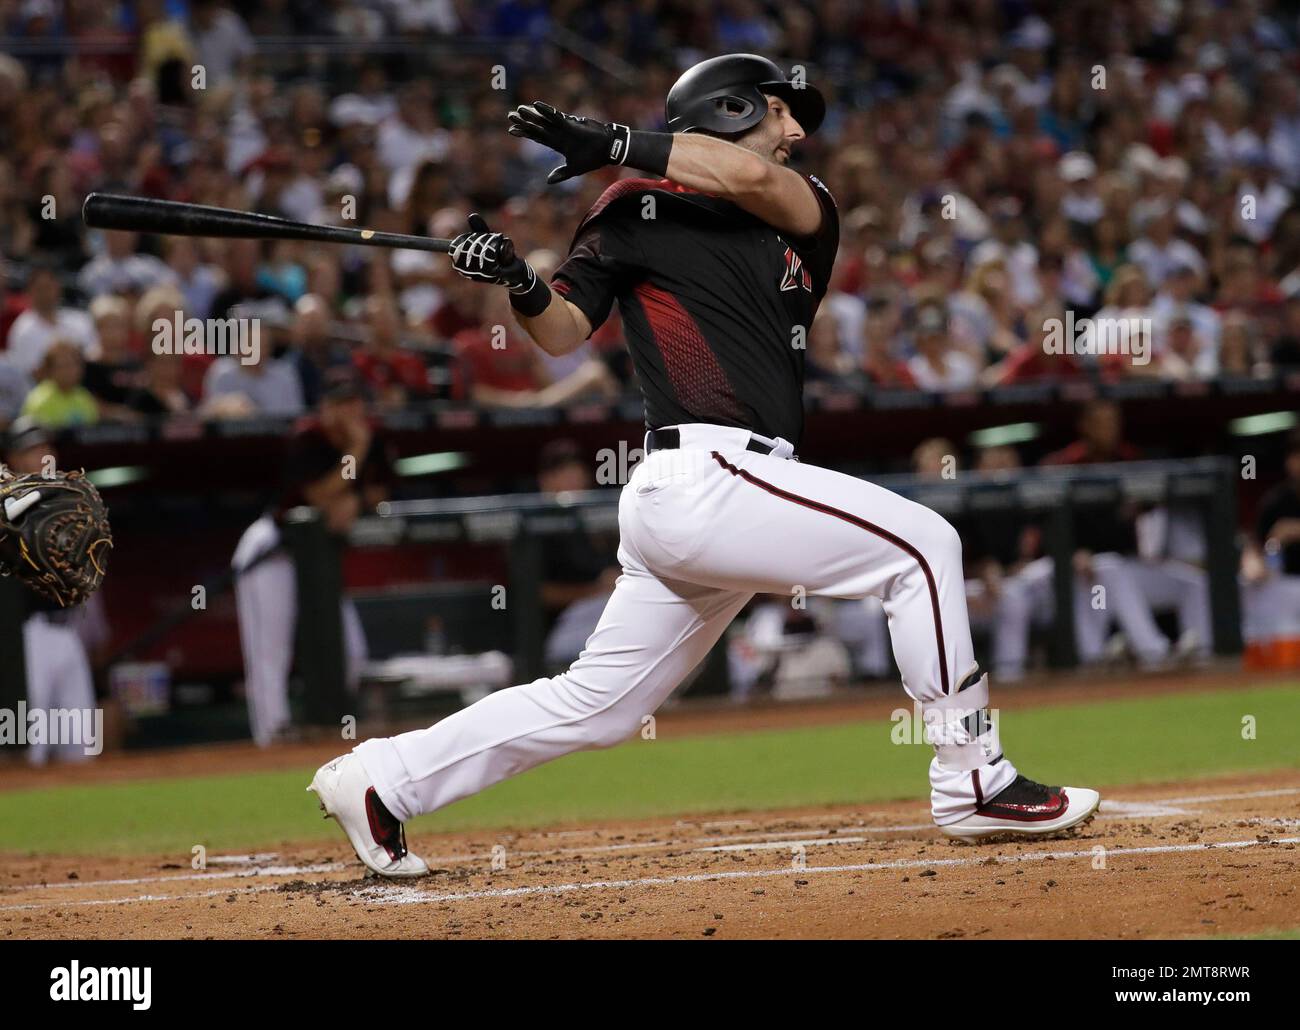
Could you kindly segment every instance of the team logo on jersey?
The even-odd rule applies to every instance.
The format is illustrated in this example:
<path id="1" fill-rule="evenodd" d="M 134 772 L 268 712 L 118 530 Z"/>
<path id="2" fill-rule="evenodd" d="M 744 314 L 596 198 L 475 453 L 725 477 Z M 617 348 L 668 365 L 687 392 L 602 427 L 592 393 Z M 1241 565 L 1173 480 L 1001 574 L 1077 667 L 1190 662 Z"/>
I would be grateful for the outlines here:
<path id="1" fill-rule="evenodd" d="M 811 293 L 812 289 L 811 276 L 804 266 L 801 258 L 797 255 L 792 247 L 787 244 L 784 255 L 784 270 L 779 289 L 783 291 L 793 290 L 801 288 Z"/>

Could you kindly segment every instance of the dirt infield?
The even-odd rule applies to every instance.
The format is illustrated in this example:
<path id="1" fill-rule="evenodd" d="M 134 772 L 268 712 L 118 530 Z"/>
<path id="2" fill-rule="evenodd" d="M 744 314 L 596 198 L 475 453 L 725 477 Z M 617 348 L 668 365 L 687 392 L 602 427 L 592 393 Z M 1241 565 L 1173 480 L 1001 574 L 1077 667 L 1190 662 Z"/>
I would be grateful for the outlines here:
<path id="1" fill-rule="evenodd" d="M 937 835 L 922 805 L 906 803 L 577 827 L 539 832 L 412 835 L 411 846 L 429 859 L 436 875 L 404 885 L 363 879 L 346 844 L 275 845 L 262 854 L 213 856 L 203 872 L 165 860 L 43 858 L 7 860 L 0 895 L 0 936 L 13 938 L 150 937 L 549 938 L 556 937 L 797 938 L 826 937 L 931 938 L 1068 937 L 1138 938 L 1248 933 L 1295 925 L 1300 907 L 1300 774 L 1289 772 L 1109 791 L 1097 820 L 1067 838 L 1024 844 L 956 845 Z"/>

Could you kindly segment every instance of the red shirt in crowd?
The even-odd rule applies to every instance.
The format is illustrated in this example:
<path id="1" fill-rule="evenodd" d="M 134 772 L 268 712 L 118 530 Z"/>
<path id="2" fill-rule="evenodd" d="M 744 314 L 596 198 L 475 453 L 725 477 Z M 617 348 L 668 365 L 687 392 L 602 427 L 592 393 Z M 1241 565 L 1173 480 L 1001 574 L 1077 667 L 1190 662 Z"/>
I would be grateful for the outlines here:
<path id="1" fill-rule="evenodd" d="M 1079 440 L 1058 451 L 1047 455 L 1040 461 L 1041 465 L 1075 465 L 1129 461 L 1140 459 L 1140 452 L 1133 446 L 1123 442 L 1118 443 L 1110 455 L 1097 455 L 1092 451 L 1088 442 L 1083 440 Z"/>
<path id="2" fill-rule="evenodd" d="M 1078 378 L 1084 372 L 1073 354 L 1047 354 L 1039 343 L 1028 341 L 1015 347 L 1007 357 L 998 381 L 1000 385 L 1007 385 Z"/>
<path id="3" fill-rule="evenodd" d="M 509 336 L 504 347 L 494 348 L 492 337 L 480 329 L 468 329 L 457 333 L 452 341 L 461 364 L 466 371 L 469 386 L 480 385 L 508 391 L 521 392 L 541 389 L 545 385 L 538 380 L 532 341 Z"/>
<path id="4" fill-rule="evenodd" d="M 409 351 L 396 350 L 385 354 L 377 354 L 360 350 L 353 355 L 354 365 L 370 386 L 379 394 L 396 384 L 415 394 L 427 394 L 430 390 L 426 366 L 419 356 Z"/>

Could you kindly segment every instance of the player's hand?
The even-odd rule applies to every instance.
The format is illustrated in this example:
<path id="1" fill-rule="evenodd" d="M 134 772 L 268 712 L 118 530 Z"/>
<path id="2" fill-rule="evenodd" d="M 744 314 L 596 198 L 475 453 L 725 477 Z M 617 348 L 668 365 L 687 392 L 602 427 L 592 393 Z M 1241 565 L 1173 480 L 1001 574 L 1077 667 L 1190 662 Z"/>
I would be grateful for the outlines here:
<path id="1" fill-rule="evenodd" d="M 491 231 L 483 217 L 476 213 L 468 216 L 470 231 L 457 236 L 452 242 L 449 253 L 454 270 L 463 277 L 473 281 L 506 286 L 512 290 L 526 290 L 536 281 L 536 274 L 527 263 L 516 255 L 512 239 L 504 234 Z"/>
<path id="2" fill-rule="evenodd" d="M 552 170 L 546 180 L 551 185 L 611 164 L 622 164 L 626 158 L 630 132 L 628 126 L 565 114 L 539 100 L 530 105 L 522 105 L 510 113 L 508 133 L 530 139 L 560 153 L 566 162 Z"/>

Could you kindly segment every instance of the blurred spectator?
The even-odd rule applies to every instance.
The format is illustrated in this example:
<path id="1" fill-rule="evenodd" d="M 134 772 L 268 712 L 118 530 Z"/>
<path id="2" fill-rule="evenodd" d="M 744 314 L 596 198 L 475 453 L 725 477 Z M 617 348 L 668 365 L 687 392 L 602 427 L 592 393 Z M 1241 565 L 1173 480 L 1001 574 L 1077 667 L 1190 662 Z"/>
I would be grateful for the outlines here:
<path id="1" fill-rule="evenodd" d="M 1185 309 L 1177 309 L 1169 313 L 1165 328 L 1165 335 L 1158 357 L 1160 374 L 1165 378 L 1182 381 L 1213 378 L 1217 374 L 1218 366 L 1214 345 L 1197 331 L 1191 312 Z"/>
<path id="2" fill-rule="evenodd" d="M 352 356 L 356 367 L 370 388 L 380 408 L 397 409 L 413 399 L 427 399 L 430 393 L 428 373 L 424 362 L 418 354 L 401 348 L 401 326 L 400 316 L 392 299 L 386 295 L 374 294 L 365 302 L 366 326 L 362 347 Z"/>
<path id="3" fill-rule="evenodd" d="M 353 358 L 348 346 L 333 338 L 330 312 L 325 302 L 316 294 L 306 293 L 296 301 L 290 332 L 291 348 L 287 356 L 294 364 L 303 390 L 304 403 L 309 408 L 314 408 L 321 398 L 328 373 L 332 369 L 351 366 Z"/>
<path id="4" fill-rule="evenodd" d="M 210 317 L 229 318 L 232 308 L 250 302 L 261 302 L 271 298 L 272 294 L 259 275 L 262 265 L 262 246 L 258 240 L 229 239 L 224 241 L 223 269 L 225 282 L 223 287 L 212 300 Z"/>
<path id="5" fill-rule="evenodd" d="M 1121 219 L 1113 215 L 1107 215 L 1100 218 L 1093 228 L 1089 250 L 1089 257 L 1101 291 L 1106 291 L 1115 272 L 1126 262 L 1127 241 L 1128 237 Z"/>
<path id="6" fill-rule="evenodd" d="M 184 308 L 190 316 L 202 319 L 207 318 L 212 309 L 214 300 L 222 285 L 221 274 L 216 267 L 203 261 L 200 256 L 198 247 L 192 238 L 174 236 L 164 238 L 163 249 L 164 259 L 173 277 L 173 281 L 184 297 Z"/>
<path id="7" fill-rule="evenodd" d="M 1198 276 L 1205 274 L 1205 262 L 1195 247 L 1175 235 L 1176 213 L 1174 206 L 1168 200 L 1160 199 L 1152 204 L 1145 218 L 1142 235 L 1129 245 L 1126 256 L 1144 272 L 1147 283 L 1162 283 L 1174 268 L 1183 266 L 1193 269 Z"/>
<path id="8" fill-rule="evenodd" d="M 808 332 L 805 377 L 806 382 L 814 387 L 818 384 L 832 384 L 841 382 L 851 370 L 851 360 L 840 348 L 835 319 L 829 308 L 823 306 L 817 313 Z"/>
<path id="9" fill-rule="evenodd" d="M 892 299 L 885 294 L 874 294 L 868 302 L 866 318 L 863 325 L 863 343 L 862 370 L 871 386 L 899 389 L 916 389 L 916 381 L 907 363 L 898 352 L 901 335 L 901 313 Z"/>
<path id="10" fill-rule="evenodd" d="M 141 365 L 130 351 L 130 305 L 120 296 L 104 295 L 95 299 L 90 306 L 90 312 L 96 328 L 97 344 L 85 366 L 84 385 L 100 403 L 102 417 L 109 419 L 116 417 L 139 381 Z"/>
<path id="11" fill-rule="evenodd" d="M 921 478 L 931 480 L 955 479 L 957 471 L 957 463 L 956 448 L 950 440 L 941 437 L 927 438 L 915 447 L 912 456 L 912 471 Z"/>
<path id="12" fill-rule="evenodd" d="M 96 341 L 93 321 L 85 312 L 61 305 L 62 284 L 51 266 L 38 264 L 32 268 L 27 288 L 30 307 L 14 320 L 8 335 L 8 357 L 16 368 L 29 375 L 34 373 L 57 338 L 73 343 L 84 353 L 90 352 Z"/>
<path id="13" fill-rule="evenodd" d="M 255 52 L 254 40 L 240 16 L 218 0 L 193 0 L 190 8 L 192 33 L 198 62 L 205 68 L 208 88 L 218 87 L 230 80 L 236 72 Z"/>
<path id="14" fill-rule="evenodd" d="M 1012 296 L 1017 304 L 1027 306 L 1037 303 L 1041 296 L 1036 275 L 1038 260 L 1038 249 L 1027 239 L 1022 204 L 1015 196 L 1005 196 L 995 201 L 992 211 L 994 227 L 993 235 L 978 245 L 970 254 L 970 263 L 973 269 L 992 261 L 1000 261 L 1009 275 Z"/>
<path id="15" fill-rule="evenodd" d="M 143 362 L 143 374 L 138 385 L 126 399 L 125 406 L 137 414 L 151 416 L 182 414 L 191 410 L 192 405 L 187 394 L 181 386 L 182 376 L 182 358 L 177 355 L 150 351 Z"/>
<path id="16" fill-rule="evenodd" d="M 1279 218 L 1292 202 L 1292 192 L 1279 181 L 1269 158 L 1261 150 L 1252 154 L 1247 175 L 1242 182 L 1236 197 L 1237 231 L 1256 244 L 1263 244 L 1269 239 Z"/>
<path id="17" fill-rule="evenodd" d="M 263 346 L 252 361 L 249 357 L 230 355 L 218 357 L 209 368 L 204 378 L 202 394 L 204 412 L 220 417 L 244 417 L 252 415 L 297 415 L 305 410 L 302 385 L 292 359 L 271 357 L 269 347 Z"/>
<path id="18" fill-rule="evenodd" d="M 1054 305 L 1045 305 L 1025 316 L 1030 337 L 1014 349 L 1003 362 L 987 370 L 985 380 L 995 385 L 1011 385 L 1034 382 L 1054 382 L 1076 379 L 1084 374 L 1084 368 L 1077 356 L 1069 352 L 1075 341 L 1066 339 L 1064 309 Z"/>
<path id="19" fill-rule="evenodd" d="M 949 335 L 946 316 L 942 305 L 930 303 L 918 308 L 915 317 L 914 345 L 916 354 L 908 363 L 908 370 L 920 389 L 943 391 L 968 389 L 977 386 L 980 365 L 969 354 L 956 346 Z"/>
<path id="20" fill-rule="evenodd" d="M 30 417 L 41 426 L 53 429 L 95 423 L 99 417 L 99 407 L 91 393 L 83 386 L 84 362 L 81 349 L 69 341 L 57 340 L 50 345 L 38 369 L 39 381 L 29 394 L 23 406 L 22 413 Z"/>
<path id="21" fill-rule="evenodd" d="M 1012 297 L 1004 263 L 999 260 L 990 260 L 973 269 L 963 288 L 948 300 L 953 339 L 966 350 L 987 355 L 991 360 L 998 360 L 1017 346 L 1020 340 L 1016 330 L 1017 309 Z"/>
<path id="22" fill-rule="evenodd" d="M 1135 460 L 1140 456 L 1137 450 L 1123 440 L 1122 418 L 1120 406 L 1112 400 L 1098 399 L 1085 404 L 1078 421 L 1079 438 L 1068 446 L 1043 458 L 1041 463 L 1047 465 L 1074 465 Z"/>
<path id="23" fill-rule="evenodd" d="M 446 155 L 449 147 L 449 134 L 436 121 L 432 84 L 425 78 L 404 86 L 398 93 L 396 111 L 386 118 L 379 127 L 377 152 L 380 163 L 391 173 L 404 171 L 425 160 L 439 161 Z"/>
<path id="24" fill-rule="evenodd" d="M 453 341 L 471 399 L 480 404 L 502 407 L 550 407 L 565 404 L 582 397 L 613 397 L 620 391 L 617 382 L 603 360 L 592 357 L 564 378 L 551 382 L 538 355 L 540 351 L 516 324 L 506 290 L 481 291 L 486 294 L 483 327 L 459 332 Z"/>
<path id="25" fill-rule="evenodd" d="M 20 414 L 24 402 L 33 385 L 29 376 L 18 368 L 14 364 L 6 354 L 0 352 L 0 432 L 4 431 L 13 420 Z"/>
<path id="26" fill-rule="evenodd" d="M 106 231 L 103 235 L 104 250 L 81 270 L 77 278 L 79 289 L 91 298 L 110 293 L 127 294 L 141 294 L 155 286 L 175 283 L 175 275 L 163 262 L 154 256 L 137 252 L 139 238 L 136 233 L 123 231 Z"/>
<path id="27" fill-rule="evenodd" d="M 1197 286 L 1197 276 L 1195 270 L 1187 265 L 1178 264 L 1170 268 L 1150 306 L 1156 334 L 1155 341 L 1157 354 L 1164 350 L 1164 337 L 1168 330 L 1168 322 L 1175 312 L 1189 319 L 1198 337 L 1213 349 L 1218 348 L 1220 333 L 1220 316 L 1213 308 L 1196 300 Z"/>
<path id="28" fill-rule="evenodd" d="M 1104 204 L 1096 189 L 1095 179 L 1097 172 L 1096 162 L 1088 153 L 1075 151 L 1064 155 L 1060 160 L 1058 167 L 1059 176 L 1066 188 L 1061 203 L 1061 211 L 1069 221 L 1088 226 L 1095 225 L 1104 215 Z"/>

